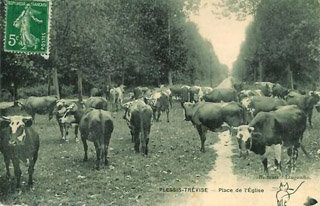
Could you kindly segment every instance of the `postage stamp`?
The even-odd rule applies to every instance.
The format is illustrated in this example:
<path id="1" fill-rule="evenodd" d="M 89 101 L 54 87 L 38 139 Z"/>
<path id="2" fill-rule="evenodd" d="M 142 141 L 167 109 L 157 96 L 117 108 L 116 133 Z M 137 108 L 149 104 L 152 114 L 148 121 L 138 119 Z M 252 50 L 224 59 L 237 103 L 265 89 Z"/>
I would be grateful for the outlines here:
<path id="1" fill-rule="evenodd" d="M 51 0 L 37 0 L 33 1 L 27 0 L 8 0 L 6 6 L 6 22 L 4 38 L 4 50 L 7 52 L 19 53 L 49 55 L 50 37 L 50 26 L 51 4 Z"/>

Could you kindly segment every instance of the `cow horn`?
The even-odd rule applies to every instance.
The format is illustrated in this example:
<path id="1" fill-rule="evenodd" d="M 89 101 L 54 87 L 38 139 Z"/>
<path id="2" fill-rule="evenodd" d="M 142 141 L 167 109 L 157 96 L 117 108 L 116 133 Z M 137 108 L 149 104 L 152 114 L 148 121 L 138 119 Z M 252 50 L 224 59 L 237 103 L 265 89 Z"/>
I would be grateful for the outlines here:
<path id="1" fill-rule="evenodd" d="M 9 117 L 3 116 L 1 118 L 6 121 L 11 121 Z"/>

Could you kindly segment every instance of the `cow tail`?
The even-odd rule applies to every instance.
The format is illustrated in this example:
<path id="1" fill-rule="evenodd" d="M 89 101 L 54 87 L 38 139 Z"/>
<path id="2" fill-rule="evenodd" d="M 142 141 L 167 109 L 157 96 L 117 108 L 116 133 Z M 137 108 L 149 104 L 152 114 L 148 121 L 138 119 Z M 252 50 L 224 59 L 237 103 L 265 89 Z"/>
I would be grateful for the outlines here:
<path id="1" fill-rule="evenodd" d="M 106 123 L 103 118 L 102 116 L 101 109 L 99 113 L 99 117 L 101 124 L 101 130 L 102 134 L 101 132 L 102 138 L 102 142 L 104 146 L 106 143 L 105 129 L 106 125 L 105 125 Z"/>
<path id="2" fill-rule="evenodd" d="M 141 110 L 139 111 L 140 119 L 140 136 L 139 134 L 140 138 L 139 136 L 140 146 L 141 148 L 145 148 L 146 147 L 142 146 L 143 142 L 144 144 L 146 140 L 144 139 L 144 141 L 142 141 L 142 138 L 144 138 L 144 131 L 143 118 L 143 110 Z M 142 151 L 143 153 L 146 151 Z"/>

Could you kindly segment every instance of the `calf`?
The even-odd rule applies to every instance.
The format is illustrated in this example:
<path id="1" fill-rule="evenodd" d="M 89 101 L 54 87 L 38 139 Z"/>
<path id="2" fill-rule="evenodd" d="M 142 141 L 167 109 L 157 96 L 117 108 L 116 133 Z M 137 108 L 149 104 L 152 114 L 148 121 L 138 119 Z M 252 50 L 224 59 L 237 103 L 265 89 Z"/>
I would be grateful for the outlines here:
<path id="1" fill-rule="evenodd" d="M 81 139 L 83 144 L 84 150 L 84 161 L 88 161 L 87 151 L 88 149 L 87 140 L 92 141 L 94 144 L 96 151 L 97 160 L 96 165 L 96 169 L 99 169 L 100 165 L 100 161 L 104 159 L 104 164 L 107 165 L 108 163 L 107 157 L 108 149 L 109 144 L 114 127 L 113 119 L 112 118 L 110 112 L 107 111 L 89 108 L 90 109 L 83 109 L 80 107 L 78 107 L 74 104 L 70 105 L 64 115 L 61 119 L 61 123 L 70 123 L 75 120 L 80 118 L 79 128 L 81 133 Z"/>
<path id="2" fill-rule="evenodd" d="M 169 122 L 169 111 L 170 111 L 169 107 L 170 103 L 168 94 L 164 92 L 156 92 L 149 98 L 145 98 L 146 103 L 151 106 L 151 107 L 153 111 L 153 119 L 157 121 L 159 121 L 159 120 L 161 113 L 165 111 L 167 115 L 167 122 Z"/>
<path id="3" fill-rule="evenodd" d="M 20 161 L 28 165 L 28 171 L 29 177 L 28 184 L 30 187 L 33 183 L 33 177 L 34 167 L 38 157 L 38 153 L 40 144 L 39 140 L 39 136 L 35 130 L 31 127 L 32 123 L 32 117 L 14 116 L 7 117 L 0 117 L 0 150 L 3 154 L 6 168 L 7 176 L 10 177 L 10 171 L 9 169 L 10 161 L 12 161 L 14 169 L 15 176 L 17 180 L 16 187 L 19 188 L 20 186 L 21 171 L 20 168 Z"/>
<path id="4" fill-rule="evenodd" d="M 136 100 L 126 105 L 127 109 L 124 117 L 126 120 L 130 129 L 130 132 L 132 136 L 132 140 L 134 143 L 134 147 L 136 152 L 139 152 L 140 146 L 140 142 L 141 144 L 141 148 L 143 153 L 146 155 L 148 154 L 148 148 L 149 136 L 151 127 L 152 115 L 152 108 L 144 102 L 141 100 Z"/>
<path id="5" fill-rule="evenodd" d="M 244 111 L 242 107 L 237 103 L 233 102 L 227 103 L 211 103 L 205 102 L 191 103 L 187 102 L 185 103 L 181 103 L 185 113 L 185 121 L 191 121 L 196 128 L 199 134 L 201 142 L 201 147 L 200 151 L 205 152 L 205 148 L 204 146 L 206 139 L 206 134 L 208 130 L 215 132 L 218 129 L 222 127 L 225 122 L 230 126 L 238 126 L 244 123 Z"/>
<path id="6" fill-rule="evenodd" d="M 306 128 L 306 116 L 303 111 L 299 109 L 296 105 L 289 105 L 278 108 L 278 110 L 269 112 L 261 112 L 251 121 L 249 125 L 243 125 L 238 127 L 234 127 L 239 145 L 240 149 L 240 156 L 246 157 L 249 149 L 256 154 L 261 155 L 265 173 L 268 174 L 268 162 L 267 157 L 270 152 L 274 152 L 276 157 L 275 164 L 282 173 L 281 164 L 281 151 L 283 146 L 289 147 L 288 152 L 290 159 L 290 168 L 293 173 L 296 169 L 296 162 L 298 155 L 298 148 L 300 147 L 303 135 Z M 301 145 L 302 150 L 307 154 L 302 146 Z"/>
<path id="7" fill-rule="evenodd" d="M 121 107 L 123 100 L 124 89 L 125 87 L 126 86 L 122 85 L 116 88 L 111 89 L 110 92 L 110 99 L 113 106 L 114 107 L 115 107 L 117 112 L 120 107 Z"/>

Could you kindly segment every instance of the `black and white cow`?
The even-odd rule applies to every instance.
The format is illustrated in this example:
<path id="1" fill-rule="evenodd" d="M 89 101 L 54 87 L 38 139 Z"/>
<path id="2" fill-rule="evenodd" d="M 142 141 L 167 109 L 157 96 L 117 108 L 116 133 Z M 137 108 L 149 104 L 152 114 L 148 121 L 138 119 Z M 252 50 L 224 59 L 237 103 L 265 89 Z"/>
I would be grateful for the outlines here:
<path id="1" fill-rule="evenodd" d="M 38 157 L 38 153 L 40 144 L 39 137 L 38 133 L 31 127 L 32 123 L 32 117 L 14 116 L 7 117 L 0 117 L 0 152 L 3 153 L 6 168 L 7 176 L 10 177 L 10 171 L 9 169 L 10 161 L 12 161 L 14 169 L 15 176 L 17 180 L 16 187 L 19 188 L 20 184 L 21 175 L 20 162 L 24 163 L 28 167 L 28 171 L 29 177 L 28 184 L 30 187 L 33 183 L 33 177 L 34 167 Z"/>
<path id="2" fill-rule="evenodd" d="M 154 92 L 156 93 L 152 94 L 150 98 L 145 98 L 145 102 L 149 105 L 150 105 L 153 111 L 153 116 L 154 120 L 159 121 L 161 113 L 165 111 L 167 115 L 167 122 L 171 121 L 169 119 L 170 106 L 169 108 L 170 102 L 169 97 L 167 93 L 165 92 Z"/>
<path id="3" fill-rule="evenodd" d="M 54 114 L 56 115 L 56 119 L 58 123 L 61 135 L 61 139 L 64 140 L 68 141 L 69 131 L 71 124 L 67 123 L 63 123 L 60 121 L 67 109 L 71 104 L 76 104 L 77 100 L 70 100 L 60 99 L 59 101 L 58 99 L 56 106 L 54 110 Z M 76 143 L 78 140 L 78 124 L 75 124 L 75 128 L 74 133 L 75 133 L 75 137 Z M 77 122 L 73 122 L 71 123 L 75 123 Z"/>
<path id="4" fill-rule="evenodd" d="M 268 162 L 267 157 L 272 152 L 275 156 L 275 162 L 280 172 L 282 171 L 281 166 L 281 153 L 282 147 L 289 147 L 288 152 L 290 159 L 290 168 L 293 173 L 296 169 L 296 162 L 298 155 L 298 148 L 300 147 L 307 156 L 307 154 L 301 144 L 303 134 L 306 128 L 306 116 L 302 110 L 295 105 L 289 105 L 287 106 L 283 106 L 275 111 L 267 112 L 261 112 L 251 121 L 249 125 L 243 125 L 233 128 L 236 132 L 236 136 L 239 144 L 241 156 L 246 157 L 249 149 L 250 150 L 261 156 L 264 168 L 264 172 L 268 175 Z"/>

